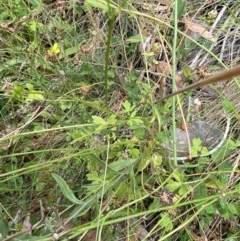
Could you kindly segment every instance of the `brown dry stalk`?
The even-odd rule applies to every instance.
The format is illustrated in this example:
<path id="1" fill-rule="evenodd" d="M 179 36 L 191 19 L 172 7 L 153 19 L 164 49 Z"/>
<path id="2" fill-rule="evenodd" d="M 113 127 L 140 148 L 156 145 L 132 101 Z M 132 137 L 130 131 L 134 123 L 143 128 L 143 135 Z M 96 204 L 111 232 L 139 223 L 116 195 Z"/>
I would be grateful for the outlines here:
<path id="1" fill-rule="evenodd" d="M 238 65 L 230 69 L 223 71 L 208 78 L 190 85 L 184 88 L 174 92 L 170 94 L 159 100 L 157 101 L 159 102 L 169 98 L 173 96 L 177 95 L 186 91 L 201 87 L 209 84 L 213 84 L 218 82 L 227 80 L 231 79 L 240 75 L 240 65 Z"/>

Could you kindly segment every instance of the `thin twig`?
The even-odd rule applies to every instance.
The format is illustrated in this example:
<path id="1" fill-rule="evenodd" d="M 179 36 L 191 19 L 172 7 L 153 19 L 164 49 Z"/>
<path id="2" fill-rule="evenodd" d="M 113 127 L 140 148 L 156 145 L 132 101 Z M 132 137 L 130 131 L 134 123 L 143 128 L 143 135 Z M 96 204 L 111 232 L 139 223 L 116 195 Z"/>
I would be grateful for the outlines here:
<path id="1" fill-rule="evenodd" d="M 41 219 L 41 220 L 34 225 L 32 226 L 34 227 L 30 228 L 24 229 L 11 235 L 4 239 L 2 240 L 5 241 L 9 241 L 17 237 L 19 237 L 19 236 L 32 231 L 41 225 L 44 221 L 47 215 L 44 211 Z"/>

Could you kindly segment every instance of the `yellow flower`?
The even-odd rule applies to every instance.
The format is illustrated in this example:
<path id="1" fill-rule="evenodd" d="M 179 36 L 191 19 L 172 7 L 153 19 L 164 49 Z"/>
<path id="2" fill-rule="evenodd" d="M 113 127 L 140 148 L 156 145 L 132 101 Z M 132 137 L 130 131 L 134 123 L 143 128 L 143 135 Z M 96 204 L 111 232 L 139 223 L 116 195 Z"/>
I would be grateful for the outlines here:
<path id="1" fill-rule="evenodd" d="M 55 44 L 47 51 L 46 55 L 46 59 L 49 60 L 55 60 L 59 57 L 60 49 L 59 50 L 58 45 L 57 43 L 53 43 Z"/>
<path id="2" fill-rule="evenodd" d="M 52 55 L 56 55 L 60 53 L 60 48 L 59 50 L 58 45 L 59 44 L 55 43 L 54 44 L 48 51 L 48 53 Z"/>

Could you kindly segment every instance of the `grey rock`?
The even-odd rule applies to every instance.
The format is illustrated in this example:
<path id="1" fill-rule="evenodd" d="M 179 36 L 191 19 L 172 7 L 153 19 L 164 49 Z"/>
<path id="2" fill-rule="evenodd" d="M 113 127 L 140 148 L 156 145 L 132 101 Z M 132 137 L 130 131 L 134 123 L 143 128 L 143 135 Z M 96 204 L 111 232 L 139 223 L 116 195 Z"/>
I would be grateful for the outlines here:
<path id="1" fill-rule="evenodd" d="M 189 137 L 191 144 L 192 147 L 193 143 L 193 139 L 198 138 L 202 141 L 202 146 L 207 147 L 210 151 L 210 149 L 214 148 L 221 139 L 221 137 L 223 133 L 221 129 L 213 124 L 209 124 L 203 121 L 198 120 L 194 120 L 189 126 L 188 131 Z M 177 141 L 177 149 L 179 152 L 188 153 L 189 149 L 188 144 L 187 133 L 186 131 L 179 128 L 178 127 L 176 131 Z M 169 144 L 164 146 L 171 150 L 173 149 L 173 136 L 171 135 L 169 139 Z"/>

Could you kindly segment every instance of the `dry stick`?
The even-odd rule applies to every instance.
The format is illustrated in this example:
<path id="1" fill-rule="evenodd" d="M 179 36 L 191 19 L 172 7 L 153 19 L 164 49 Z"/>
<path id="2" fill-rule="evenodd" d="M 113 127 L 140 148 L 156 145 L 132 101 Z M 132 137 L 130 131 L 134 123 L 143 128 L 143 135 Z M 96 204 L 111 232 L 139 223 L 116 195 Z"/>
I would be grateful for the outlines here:
<path id="1" fill-rule="evenodd" d="M 234 174 L 236 173 L 236 169 L 238 168 L 240 160 L 240 153 L 236 159 L 236 161 L 234 161 L 233 166 L 233 170 L 231 172 L 227 186 L 227 188 L 230 188 L 233 183 Z"/>
<path id="2" fill-rule="evenodd" d="M 41 220 L 34 225 L 33 226 L 32 228 L 27 228 L 13 234 L 2 240 L 5 241 L 9 241 L 17 237 L 19 237 L 19 236 L 29 232 L 35 229 L 41 225 L 45 220 L 46 216 L 47 216 L 45 212 L 41 218 Z"/>
<path id="3" fill-rule="evenodd" d="M 222 16 L 224 16 L 224 12 L 225 12 L 227 8 L 225 5 L 220 12 L 219 12 L 217 17 L 212 26 L 211 27 L 210 31 L 209 31 L 211 35 L 213 32 L 213 31 L 216 27 L 219 21 L 221 20 Z M 201 61 L 200 60 L 199 66 L 201 66 L 206 63 L 206 60 L 208 56 L 208 54 L 207 52 Z M 215 46 L 217 44 L 213 43 L 209 49 L 209 51 L 213 51 L 212 50 Z M 226 22 L 223 24 L 227 25 Z M 202 48 L 201 51 L 203 50 Z"/>
<path id="4" fill-rule="evenodd" d="M 169 95 L 159 100 L 158 102 L 169 98 L 175 95 L 177 95 L 191 89 L 197 88 L 210 84 L 216 83 L 218 82 L 227 80 L 240 75 L 240 65 L 239 65 L 227 70 L 223 71 L 213 76 L 198 82 L 188 86 Z M 219 149 L 225 140 L 227 136 L 230 126 L 230 118 L 227 119 L 227 123 L 226 130 L 224 136 L 222 140 L 213 150 L 209 152 L 206 156 L 213 154 L 215 151 Z M 180 157 L 179 156 L 178 161 L 183 161 L 189 159 L 185 157 Z"/>
<path id="5" fill-rule="evenodd" d="M 199 64 L 198 61 L 203 52 L 203 49 L 200 49 L 200 50 L 197 54 L 195 58 L 193 59 L 191 64 L 190 65 L 191 68 L 194 69 L 197 67 L 195 66 L 201 66 L 204 62 L 207 59 L 205 58 L 209 55 L 205 55 L 205 57 L 200 62 Z M 224 6 L 220 12 L 219 12 L 218 16 L 215 21 L 211 27 L 209 32 L 211 33 L 209 34 L 212 34 L 221 17 L 224 13 L 226 9 Z M 210 48 L 209 47 L 209 51 L 211 51 L 215 45 L 216 44 L 212 44 Z"/>
<path id="6" fill-rule="evenodd" d="M 200 13 L 205 6 L 207 4 L 203 4 L 197 11 L 193 16 L 191 19 L 192 22 L 194 18 L 195 19 L 197 18 L 195 17 L 199 14 L 197 13 Z M 183 41 L 185 40 L 185 36 L 182 36 L 182 37 L 178 45 L 177 49 L 181 46 L 183 45 Z M 184 31 L 185 34 L 187 34 L 187 32 L 189 29 L 188 25 Z"/>
<path id="7" fill-rule="evenodd" d="M 177 95 L 186 91 L 198 88 L 209 84 L 213 84 L 218 82 L 228 80 L 234 77 L 236 77 L 240 75 L 240 65 L 238 65 L 230 69 L 223 71 L 208 78 L 190 85 L 184 88 L 174 92 L 157 101 L 158 102 L 165 100 L 173 96 Z"/>

